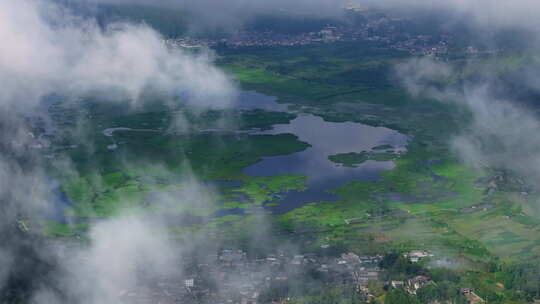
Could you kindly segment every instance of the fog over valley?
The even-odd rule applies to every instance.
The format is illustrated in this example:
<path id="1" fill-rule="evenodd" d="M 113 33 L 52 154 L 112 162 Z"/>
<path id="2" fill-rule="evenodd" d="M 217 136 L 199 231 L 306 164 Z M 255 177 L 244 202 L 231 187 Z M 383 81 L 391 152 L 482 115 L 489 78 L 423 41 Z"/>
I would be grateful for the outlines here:
<path id="1" fill-rule="evenodd" d="M 540 161 L 539 118 L 540 72 L 538 17 L 540 1 L 446 0 L 425 1 L 257 0 L 155 0 L 0 0 L 0 217 L 0 302 L 9 304 L 224 303 L 329 303 L 427 304 L 458 303 L 535 303 L 540 301 L 540 207 Z"/>

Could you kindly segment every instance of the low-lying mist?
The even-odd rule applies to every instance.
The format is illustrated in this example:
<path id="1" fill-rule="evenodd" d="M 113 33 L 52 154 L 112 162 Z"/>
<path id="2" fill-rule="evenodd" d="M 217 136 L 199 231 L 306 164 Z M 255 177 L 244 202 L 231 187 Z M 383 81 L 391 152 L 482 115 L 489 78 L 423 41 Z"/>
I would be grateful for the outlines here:
<path id="1" fill-rule="evenodd" d="M 62 240 L 44 237 L 40 227 L 44 216 L 56 208 L 51 201 L 51 170 L 77 179 L 79 175 L 74 161 L 65 155 L 55 159 L 47 159 L 40 155 L 38 136 L 54 134 L 47 106 L 47 99 L 52 95 L 62 96 L 66 103 L 90 97 L 129 109 L 138 109 L 148 100 L 159 98 L 169 105 L 179 101 L 179 92 L 189 92 L 189 98 L 180 98 L 181 102 L 203 108 L 228 107 L 235 99 L 237 88 L 226 74 L 213 65 L 213 55 L 209 51 L 193 54 L 166 47 L 161 35 L 144 24 L 115 23 L 102 27 L 92 18 L 82 17 L 66 8 L 49 1 L 20 0 L 0 2 L 0 37 L 4 42 L 0 52 L 0 80 L 3 85 L 0 94 L 0 148 L 1 152 L 0 163 L 0 194 L 2 223 L 0 229 L 2 240 L 0 247 L 0 298 L 2 302 L 61 303 L 121 303 L 120 298 L 128 292 L 154 284 L 154 277 L 177 277 L 182 275 L 182 253 L 204 242 L 193 237 L 191 242 L 179 242 L 174 240 L 166 221 L 158 216 L 145 216 L 143 212 L 128 210 L 113 218 L 87 221 L 89 228 L 81 239 Z M 187 201 L 208 204 L 213 190 L 208 189 L 186 170 L 187 180 L 184 191 L 179 196 L 159 199 L 164 200 Z M 93 148 L 83 123 L 75 123 L 68 131 L 78 134 L 91 155 Z"/>
<path id="2" fill-rule="evenodd" d="M 506 84 L 496 77 L 490 76 L 466 78 L 462 77 L 456 67 L 443 62 L 427 58 L 410 60 L 397 66 L 396 70 L 403 86 L 414 96 L 426 96 L 444 102 L 455 103 L 464 108 L 473 116 L 463 117 L 462 124 L 463 129 L 459 135 L 452 138 L 451 146 L 463 161 L 480 169 L 496 168 L 513 172 L 525 178 L 527 184 L 536 190 L 540 176 L 538 164 L 540 160 L 539 148 L 540 144 L 535 135 L 540 129 L 540 120 L 537 107 L 534 103 L 527 99 L 512 97 L 512 90 L 503 88 Z M 525 85 L 532 82 L 540 76 L 540 71 L 532 72 L 532 69 L 528 69 L 527 79 L 523 79 L 522 86 L 534 91 L 536 86 Z M 475 62 L 471 61 L 468 65 L 474 66 Z"/>

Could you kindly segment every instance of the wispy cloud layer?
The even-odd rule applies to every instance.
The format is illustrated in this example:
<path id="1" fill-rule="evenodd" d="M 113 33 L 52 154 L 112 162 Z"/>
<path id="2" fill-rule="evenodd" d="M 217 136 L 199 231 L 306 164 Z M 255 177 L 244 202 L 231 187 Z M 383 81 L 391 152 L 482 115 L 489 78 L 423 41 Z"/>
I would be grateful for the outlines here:
<path id="1" fill-rule="evenodd" d="M 110 98 L 139 102 L 146 90 L 152 89 L 172 96 L 180 90 L 189 91 L 193 101 L 221 105 L 231 102 L 235 95 L 235 87 L 225 74 L 212 65 L 212 55 L 208 53 L 197 55 L 191 55 L 178 50 L 168 49 L 162 42 L 162 38 L 158 33 L 146 26 L 121 23 L 108 25 L 105 29 L 100 28 L 94 20 L 76 17 L 67 10 L 47 2 L 33 0 L 3 1 L 0 5 L 0 38 L 3 42 L 0 54 L 0 80 L 4 86 L 0 94 L 0 104 L 20 107 L 27 105 L 32 106 L 38 103 L 42 96 L 53 93 L 74 96 L 105 91 Z"/>
<path id="2" fill-rule="evenodd" d="M 51 181 L 36 149 L 31 147 L 35 137 L 31 134 L 27 118 L 35 113 L 43 103 L 43 98 L 53 93 L 74 99 L 97 95 L 104 101 L 120 103 L 127 107 L 140 105 L 155 94 L 172 101 L 180 95 L 181 101 L 205 107 L 221 107 L 229 105 L 235 98 L 237 90 L 230 78 L 213 64 L 213 56 L 210 52 L 190 53 L 166 47 L 160 34 L 143 24 L 118 23 L 101 26 L 94 19 L 83 17 L 51 1 L 32 0 L 0 1 L 0 82 L 2 86 L 0 93 L 0 209 L 2 242 L 0 246 L 0 260 L 2 267 L 0 274 L 0 297 L 18 294 L 39 303 L 118 303 L 123 291 L 145 284 L 141 271 L 150 276 L 182 271 L 174 266 L 180 257 L 162 221 L 132 217 L 98 221 L 91 226 L 87 243 L 81 244 L 57 244 L 52 240 L 43 239 L 35 220 L 57 207 L 50 205 Z M 73 171 L 69 158 L 58 162 L 52 161 L 52 166 L 62 166 L 63 170 Z M 189 199 L 205 201 L 207 197 L 195 197 L 196 193 L 191 193 Z"/>
<path id="3" fill-rule="evenodd" d="M 466 162 L 479 168 L 490 168 L 508 170 L 526 178 L 527 182 L 538 190 L 537 184 L 540 179 L 540 140 L 535 136 L 540 130 L 540 120 L 533 108 L 514 99 L 499 95 L 501 82 L 495 81 L 491 76 L 479 81 L 465 80 L 455 83 L 447 81 L 457 73 L 448 63 L 427 59 L 412 59 L 398 66 L 397 73 L 404 87 L 412 94 L 416 96 L 427 96 L 443 102 L 451 102 L 467 109 L 473 116 L 463 117 L 462 126 L 464 130 L 458 135 L 452 138 L 451 145 L 455 152 Z M 540 71 L 534 72 L 530 70 L 528 76 L 538 79 Z"/>
<path id="4" fill-rule="evenodd" d="M 367 0 L 362 1 L 352 0 L 300 0 L 296 1 L 276 0 L 272 1 L 260 0 L 232 0 L 228 1 L 212 0 L 201 0 L 197 1 L 183 0 L 159 0 L 150 2 L 141 0 L 89 0 L 95 3 L 152 5 L 157 6 L 178 8 L 195 16 L 192 20 L 202 26 L 219 26 L 236 27 L 260 14 L 277 13 L 293 15 L 304 14 L 331 17 L 340 16 L 342 6 L 352 3 L 367 5 L 371 7 L 378 7 L 396 9 L 419 10 L 434 9 L 447 11 L 465 22 L 469 21 L 481 26 L 494 27 L 519 26 L 534 30 L 540 24 L 535 15 L 540 8 L 540 2 L 532 0 L 498 1 L 488 0 Z"/>

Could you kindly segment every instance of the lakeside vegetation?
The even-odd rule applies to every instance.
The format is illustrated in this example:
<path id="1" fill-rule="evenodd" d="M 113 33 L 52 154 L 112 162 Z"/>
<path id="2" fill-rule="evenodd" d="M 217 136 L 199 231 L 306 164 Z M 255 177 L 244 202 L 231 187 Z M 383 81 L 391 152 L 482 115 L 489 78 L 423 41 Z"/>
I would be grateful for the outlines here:
<path id="1" fill-rule="evenodd" d="M 256 50 L 234 50 L 235 54 L 226 54 L 222 63 L 234 74 L 243 86 L 277 95 L 281 101 L 292 102 L 304 111 L 316 114 L 332 121 L 355 121 L 374 125 L 391 127 L 412 136 L 408 151 L 395 160 L 392 154 L 381 152 L 356 153 L 331 156 L 333 160 L 349 165 L 355 165 L 367 159 L 396 161 L 397 166 L 393 171 L 384 172 L 380 182 L 354 182 L 334 190 L 340 196 L 337 202 L 312 204 L 292 211 L 278 219 L 284 228 L 307 227 L 316 231 L 336 227 L 330 232 L 335 243 L 345 242 L 350 235 L 365 235 L 380 238 L 399 247 L 413 239 L 415 245 L 431 244 L 458 255 L 468 251 L 486 252 L 488 248 L 500 256 L 504 254 L 519 255 L 523 251 L 506 252 L 501 245 L 512 238 L 504 231 L 522 224 L 496 220 L 492 222 L 509 228 L 491 237 L 470 233 L 491 222 L 482 213 L 462 214 L 459 209 L 480 204 L 485 200 L 484 190 L 475 186 L 475 181 L 482 174 L 464 166 L 448 154 L 447 139 L 458 129 L 454 117 L 462 113 L 460 109 L 430 101 L 412 99 L 388 81 L 389 67 L 402 57 L 363 49 L 359 53 L 339 52 L 330 46 L 311 46 L 298 49 L 279 48 Z M 240 170 L 264 156 L 288 154 L 303 150 L 308 146 L 289 135 L 267 136 L 233 135 L 167 136 L 130 132 L 117 132 L 114 137 L 126 146 L 120 146 L 121 158 L 104 150 L 93 155 L 89 167 L 108 168 L 103 172 L 90 172 L 79 179 L 64 184 L 63 189 L 76 204 L 68 209 L 68 214 L 81 217 L 96 216 L 109 216 L 129 206 L 122 202 L 121 197 L 138 207 L 145 207 L 145 194 L 154 190 L 170 191 L 167 185 L 156 182 L 171 176 L 161 177 L 157 168 L 122 168 L 120 158 L 144 159 L 146 163 L 153 163 L 152 156 L 159 155 L 158 164 L 164 163 L 168 172 L 180 173 L 184 170 L 191 170 L 204 180 L 235 180 L 245 183 L 238 189 L 220 189 L 219 196 L 233 197 L 221 205 L 203 210 L 183 210 L 199 215 L 208 215 L 222 209 L 245 209 L 249 206 L 259 205 L 283 191 L 304 189 L 305 177 L 275 177 L 264 180 L 244 176 Z M 273 124 L 282 124 L 294 118 L 293 114 L 256 111 L 241 114 L 212 111 L 188 118 L 199 123 L 200 127 L 214 127 L 213 123 L 225 117 L 238 117 L 232 121 L 242 121 L 239 128 L 267 128 Z M 172 120 L 156 112 L 125 116 L 113 120 L 113 126 L 161 128 Z M 504 212 L 528 204 L 522 199 L 511 196 L 512 200 L 501 203 L 497 199 L 487 214 Z M 362 82 L 360 76 L 346 81 L 340 78 L 346 68 L 361 75 L 378 68 L 381 82 Z M 525 238 L 531 237 L 532 231 L 528 227 L 513 229 Z M 234 193 L 240 191 L 249 197 L 249 202 L 234 200 Z M 454 248 L 459 242 L 469 243 L 468 237 L 476 235 L 471 245 Z M 143 173 L 155 173 L 150 182 L 140 180 Z M 353 225 L 344 225 L 346 219 L 356 219 L 361 223 Z M 182 157 L 190 161 L 190 168 L 182 168 Z M 336 74 L 323 70 L 332 63 Z M 229 224 L 242 217 L 233 217 L 221 222 Z M 360 58 L 366 59 L 357 65 L 349 65 Z M 353 91 L 346 91 L 340 84 L 347 84 Z M 392 148 L 380 146 L 373 150 L 383 150 Z M 306 58 L 296 58 L 301 55 L 312 54 Z M 137 151 L 136 155 L 130 155 L 130 149 Z M 363 93 L 370 98 L 359 98 Z M 513 248 L 531 248 L 525 245 Z M 273 181 L 280 187 L 273 188 Z M 290 66 L 296 60 L 299 64 Z"/>
<path id="2" fill-rule="evenodd" d="M 246 243 L 252 228 L 269 221 L 269 233 L 265 237 L 269 243 L 291 238 L 313 251 L 325 245 L 361 253 L 400 252 L 416 249 L 428 250 L 434 253 L 438 262 L 444 262 L 461 271 L 460 284 L 473 287 L 484 298 L 496 303 L 511 303 L 512 298 L 519 298 L 512 289 L 519 290 L 532 275 L 523 270 L 524 266 L 516 263 L 524 259 L 537 259 L 535 252 L 540 249 L 540 221 L 534 205 L 536 197 L 526 197 L 515 191 L 500 191 L 490 194 L 477 181 L 488 173 L 466 166 L 449 150 L 448 141 L 468 122 L 469 114 L 459 107 L 410 97 L 389 79 L 391 66 L 403 58 L 401 54 L 363 49 L 353 51 L 351 45 L 333 46 L 322 45 L 299 48 L 249 49 L 225 53 L 220 64 L 236 77 L 242 86 L 277 96 L 297 110 L 318 115 L 329 121 L 351 121 L 398 130 L 412 137 L 407 151 L 399 154 L 386 152 L 391 146 L 377 146 L 370 152 L 354 152 L 329 156 L 330 160 L 348 166 L 355 166 L 368 160 L 396 162 L 395 169 L 381 173 L 381 178 L 373 182 L 358 181 L 343 185 L 331 191 L 339 196 L 335 202 L 314 202 L 278 216 L 259 215 L 263 203 L 276 200 L 287 191 L 305 191 L 307 177 L 296 175 L 253 177 L 244 175 L 241 170 L 264 157 L 291 154 L 308 148 L 310 143 L 302 143 L 294 135 L 254 135 L 233 132 L 252 128 L 267 129 L 273 125 L 287 123 L 295 118 L 295 114 L 260 111 L 208 111 L 201 114 L 184 113 L 191 126 L 199 130 L 219 128 L 219 132 L 200 134 L 190 130 L 167 132 L 165 127 L 170 125 L 175 117 L 159 111 L 125 115 L 120 117 L 99 116 L 92 129 L 96 150 L 92 155 L 85 155 L 82 148 L 72 150 L 80 176 L 62 176 L 62 189 L 73 204 L 66 209 L 66 215 L 81 218 L 111 217 L 126 210 L 184 213 L 194 217 L 211 217 L 208 221 L 185 227 L 171 227 L 180 239 L 196 232 L 236 244 Z M 187 190 L 179 187 L 182 175 L 192 173 L 203 182 L 236 181 L 241 185 L 211 185 L 215 190 L 206 206 L 198 201 L 173 201 L 163 206 L 153 205 L 147 195 L 157 192 L 167 194 Z M 160 133 L 118 131 L 113 135 L 120 148 L 112 152 L 105 148 L 111 139 L 101 134 L 104 127 L 156 128 Z M 66 237 L 75 236 L 89 226 L 82 224 L 73 226 L 49 222 L 45 230 L 51 235 Z M 307 295 L 305 299 L 297 299 L 298 303 L 313 301 L 312 295 Z M 402 299 L 402 294 L 388 293 L 388 298 Z M 535 288 L 526 285 L 529 294 Z"/>
<path id="3" fill-rule="evenodd" d="M 332 69 L 344 71 L 349 68 L 359 75 L 369 72 L 369 68 L 351 64 L 347 68 L 343 65 L 356 59 L 342 52 L 330 52 L 326 46 L 301 48 L 302 54 L 320 52 L 316 59 L 306 58 L 295 51 L 276 48 L 246 52 L 246 56 L 240 51 L 225 58 L 224 64 L 246 88 L 257 89 L 279 97 L 282 102 L 295 104 L 304 111 L 319 115 L 330 121 L 355 121 L 377 126 L 387 126 L 412 136 L 408 151 L 395 160 L 396 169 L 382 173 L 382 179 L 376 182 L 353 182 L 334 190 L 339 196 L 338 201 L 313 203 L 289 212 L 279 218 L 282 228 L 306 239 L 313 248 L 325 244 L 370 253 L 392 250 L 406 251 L 419 248 L 428 250 L 453 267 L 467 271 L 462 278 L 484 298 L 497 303 L 521 303 L 519 292 L 500 282 L 506 275 L 504 271 L 491 269 L 494 263 L 496 269 L 511 268 L 523 259 L 537 259 L 534 252 L 539 249 L 540 240 L 538 236 L 540 222 L 532 206 L 536 198 L 524 196 L 511 190 L 490 194 L 477 181 L 487 173 L 468 167 L 453 156 L 448 145 L 449 139 L 466 125 L 470 114 L 457 106 L 426 100 L 413 100 L 397 87 L 386 81 L 363 81 L 359 78 L 343 79 L 335 78 L 337 85 L 322 77 L 332 77 Z M 332 156 L 333 160 L 350 165 L 365 161 L 368 155 L 359 152 Z M 401 60 L 388 53 L 388 57 L 370 65 L 384 74 L 388 63 Z M 522 61 L 512 60 L 506 65 L 510 70 L 518 68 Z M 460 77 L 471 77 L 472 73 L 464 71 Z M 503 54 L 502 58 L 492 60 L 506 62 Z M 338 63 L 329 67 L 328 62 Z M 352 84 L 348 88 L 341 84 Z"/>
<path id="4" fill-rule="evenodd" d="M 159 208 L 148 201 L 147 194 L 153 191 L 183 191 L 177 186 L 193 173 L 204 181 L 223 180 L 232 180 L 246 183 L 238 191 L 244 192 L 254 204 L 259 204 L 267 197 L 277 192 L 299 187 L 298 183 L 287 177 L 257 178 L 248 177 L 240 172 L 243 168 L 260 160 L 261 157 L 291 153 L 304 150 L 308 145 L 298 141 L 296 137 L 289 134 L 253 136 L 248 135 L 230 136 L 201 135 L 188 137 L 166 136 L 149 139 L 147 134 L 136 133 L 127 135 L 115 135 L 116 140 L 125 142 L 118 151 L 132 149 L 137 153 L 137 160 L 142 165 L 132 168 L 125 168 L 119 160 L 124 157 L 135 158 L 128 153 L 118 156 L 118 164 L 101 173 L 91 171 L 76 178 L 67 175 L 62 189 L 67 196 L 75 204 L 67 209 L 68 215 L 79 217 L 110 217 L 118 212 L 136 208 Z M 207 214 L 216 210 L 203 208 L 195 214 Z M 177 207 L 185 208 L 188 202 L 178 202 Z"/>

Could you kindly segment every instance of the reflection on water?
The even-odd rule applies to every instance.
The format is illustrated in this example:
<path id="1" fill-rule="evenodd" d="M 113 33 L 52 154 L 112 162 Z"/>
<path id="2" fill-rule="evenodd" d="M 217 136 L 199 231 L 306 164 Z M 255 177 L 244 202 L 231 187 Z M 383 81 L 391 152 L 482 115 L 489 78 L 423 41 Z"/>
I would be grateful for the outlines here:
<path id="1" fill-rule="evenodd" d="M 335 154 L 354 152 L 368 151 L 377 146 L 389 144 L 393 146 L 396 152 L 405 150 L 408 141 L 408 137 L 396 131 L 382 127 L 376 127 L 350 122 L 326 122 L 320 117 L 312 115 L 301 115 L 288 124 L 275 125 L 272 130 L 260 132 L 254 134 L 275 134 L 290 133 L 298 136 L 299 140 L 310 144 L 312 146 L 303 151 L 289 155 L 266 157 L 259 162 L 245 169 L 244 173 L 253 176 L 269 176 L 279 174 L 300 174 L 308 177 L 307 185 L 309 190 L 286 193 L 282 199 L 278 201 L 279 206 L 267 207 L 276 213 L 283 213 L 311 202 L 336 200 L 336 196 L 326 192 L 350 181 L 369 181 L 378 180 L 380 171 L 393 169 L 395 164 L 391 161 L 367 161 L 355 168 L 351 168 L 340 166 L 330 161 L 328 157 Z M 251 98 L 258 98 L 261 94 L 250 94 Z M 265 100 L 266 107 L 270 100 Z"/>
<path id="2" fill-rule="evenodd" d="M 377 176 L 372 173 L 376 171 L 392 169 L 391 162 L 367 162 L 356 168 L 341 167 L 329 160 L 328 156 L 341 153 L 356 152 L 370 150 L 374 147 L 385 144 L 390 144 L 398 151 L 403 151 L 407 142 L 407 137 L 396 131 L 381 127 L 373 127 L 357 123 L 346 122 L 342 123 L 326 122 L 322 118 L 311 115 L 303 115 L 298 117 L 289 124 L 283 125 L 277 125 L 271 130 L 256 134 L 275 134 L 290 133 L 298 136 L 299 140 L 308 143 L 312 146 L 301 152 L 289 155 L 277 156 L 264 158 L 263 161 L 247 168 L 244 172 L 253 176 L 267 176 L 277 174 L 302 174 L 308 176 L 313 184 L 322 181 L 326 183 L 331 180 L 339 181 L 352 175 L 358 176 L 363 180 L 370 180 Z"/>

